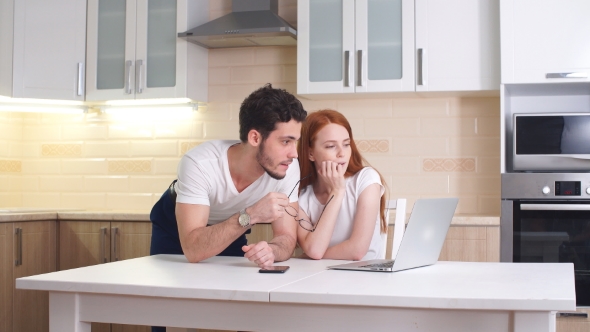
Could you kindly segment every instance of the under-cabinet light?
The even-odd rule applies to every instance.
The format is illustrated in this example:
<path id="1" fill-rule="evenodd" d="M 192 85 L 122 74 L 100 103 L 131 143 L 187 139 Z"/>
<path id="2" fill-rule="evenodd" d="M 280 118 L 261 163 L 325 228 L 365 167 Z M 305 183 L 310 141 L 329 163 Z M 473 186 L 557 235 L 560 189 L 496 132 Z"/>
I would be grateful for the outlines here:
<path id="1" fill-rule="evenodd" d="M 0 111 L 15 112 L 24 112 L 47 113 L 78 114 L 86 112 L 88 108 L 84 103 L 79 101 L 57 100 L 38 99 L 18 98 L 12 98 L 4 96 L 0 96 Z"/>

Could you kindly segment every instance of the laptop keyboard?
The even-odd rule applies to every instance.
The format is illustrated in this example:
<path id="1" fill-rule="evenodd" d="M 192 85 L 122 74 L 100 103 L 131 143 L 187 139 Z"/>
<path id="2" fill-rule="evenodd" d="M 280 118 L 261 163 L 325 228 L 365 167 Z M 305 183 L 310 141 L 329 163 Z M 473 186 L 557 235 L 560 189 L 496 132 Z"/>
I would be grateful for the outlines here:
<path id="1" fill-rule="evenodd" d="M 381 263 L 371 264 L 361 266 L 361 267 L 366 268 L 372 268 L 376 269 L 385 268 L 392 268 L 394 263 L 394 261 L 390 261 L 390 262 Z"/>

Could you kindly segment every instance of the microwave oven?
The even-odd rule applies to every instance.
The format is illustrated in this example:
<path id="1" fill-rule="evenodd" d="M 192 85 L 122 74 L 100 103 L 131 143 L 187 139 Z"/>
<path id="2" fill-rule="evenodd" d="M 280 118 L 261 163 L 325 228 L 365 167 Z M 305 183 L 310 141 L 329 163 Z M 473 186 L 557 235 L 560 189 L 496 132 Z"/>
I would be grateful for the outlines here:
<path id="1" fill-rule="evenodd" d="M 590 113 L 545 113 L 541 114 L 529 113 L 513 114 L 513 170 L 518 171 L 571 172 L 590 172 Z"/>

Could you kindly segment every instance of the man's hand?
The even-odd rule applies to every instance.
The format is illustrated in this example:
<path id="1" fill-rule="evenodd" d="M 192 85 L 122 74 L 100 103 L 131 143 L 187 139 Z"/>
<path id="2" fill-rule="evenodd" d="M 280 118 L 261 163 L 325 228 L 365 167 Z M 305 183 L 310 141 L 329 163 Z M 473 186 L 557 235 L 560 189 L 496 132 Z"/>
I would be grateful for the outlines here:
<path id="1" fill-rule="evenodd" d="M 255 263 L 260 267 L 272 266 L 274 262 L 275 258 L 274 253 L 272 249 L 266 241 L 262 241 L 257 243 L 249 245 L 243 246 L 242 249 L 245 253 L 244 257 Z"/>
<path id="2" fill-rule="evenodd" d="M 288 196 L 282 193 L 272 192 L 266 195 L 256 203 L 250 207 L 249 207 L 247 211 L 251 218 L 251 224 L 262 223 L 271 223 L 283 217 L 285 213 L 285 208 L 289 203 Z"/>

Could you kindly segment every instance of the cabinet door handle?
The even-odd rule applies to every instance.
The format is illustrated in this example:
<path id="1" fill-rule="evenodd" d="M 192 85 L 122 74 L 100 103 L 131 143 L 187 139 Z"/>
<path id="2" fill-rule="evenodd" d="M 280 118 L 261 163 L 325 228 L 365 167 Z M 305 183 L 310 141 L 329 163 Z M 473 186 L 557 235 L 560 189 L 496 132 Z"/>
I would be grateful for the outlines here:
<path id="1" fill-rule="evenodd" d="M 111 261 L 117 261 L 119 260 L 118 255 L 118 240 L 117 242 L 118 236 L 118 229 L 117 227 L 113 227 L 111 233 L 111 240 L 113 248 L 113 259 L 112 257 Z"/>
<path id="2" fill-rule="evenodd" d="M 77 81 L 78 79 L 77 90 L 77 95 L 79 96 L 83 96 L 84 92 L 84 82 L 85 78 L 84 71 L 84 64 L 82 63 L 78 63 L 78 74 Z"/>
<path id="3" fill-rule="evenodd" d="M 558 312 L 557 315 L 557 317 L 573 317 L 588 318 L 588 313 L 584 312 Z"/>
<path id="4" fill-rule="evenodd" d="M 23 264 L 22 257 L 22 228 L 15 228 L 16 242 L 16 253 L 15 266 L 19 266 Z"/>
<path id="5" fill-rule="evenodd" d="M 106 250 L 106 240 L 107 228 L 103 227 L 101 228 L 100 229 L 100 248 L 101 256 L 103 256 L 99 258 L 99 263 L 107 263 Z"/>
<path id="6" fill-rule="evenodd" d="M 124 87 L 126 95 L 127 94 L 131 94 L 132 90 L 131 89 L 131 82 L 132 84 L 131 77 L 131 72 L 132 62 L 131 60 L 127 60 L 125 64 L 125 87 Z"/>
<path id="7" fill-rule="evenodd" d="M 344 54 L 344 79 L 344 86 L 346 87 L 350 87 L 350 75 L 351 77 L 350 68 L 350 51 L 345 51 Z"/>
<path id="8" fill-rule="evenodd" d="M 140 93 L 139 94 L 143 92 L 143 73 L 142 69 L 143 65 L 143 60 L 137 60 L 136 63 L 136 93 Z"/>
<path id="9" fill-rule="evenodd" d="M 588 74 L 584 72 L 571 72 L 567 73 L 548 73 L 546 74 L 546 78 L 587 78 L 588 76 Z"/>
<path id="10" fill-rule="evenodd" d="M 357 53 L 357 62 L 358 68 L 357 72 L 358 76 L 357 81 L 357 86 L 363 86 L 362 69 L 362 63 L 363 65 L 362 58 L 362 50 L 358 50 Z"/>
<path id="11" fill-rule="evenodd" d="M 417 85 L 424 85 L 423 74 L 423 50 L 424 49 L 421 48 L 417 49 L 417 64 L 418 62 L 417 71 Z"/>

